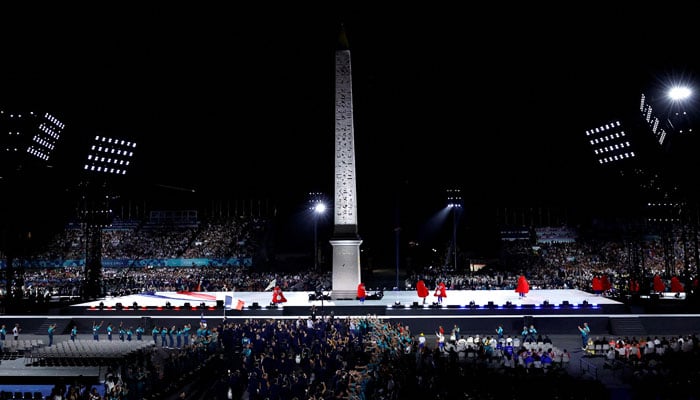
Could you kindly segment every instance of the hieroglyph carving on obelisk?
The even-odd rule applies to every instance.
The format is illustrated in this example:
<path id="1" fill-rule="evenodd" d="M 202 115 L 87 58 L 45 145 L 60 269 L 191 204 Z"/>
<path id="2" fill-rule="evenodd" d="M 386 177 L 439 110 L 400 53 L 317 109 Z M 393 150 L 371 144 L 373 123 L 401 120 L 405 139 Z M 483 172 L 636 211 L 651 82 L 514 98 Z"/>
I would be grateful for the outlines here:
<path id="1" fill-rule="evenodd" d="M 357 286 L 361 280 L 360 255 L 360 245 L 362 241 L 358 235 L 357 222 L 356 170 L 355 159 L 351 62 L 350 52 L 344 32 L 341 33 L 340 47 L 336 52 L 335 89 L 335 146 L 334 225 L 333 238 L 329 241 L 333 247 L 333 256 L 332 299 L 351 299 L 355 298 Z"/>

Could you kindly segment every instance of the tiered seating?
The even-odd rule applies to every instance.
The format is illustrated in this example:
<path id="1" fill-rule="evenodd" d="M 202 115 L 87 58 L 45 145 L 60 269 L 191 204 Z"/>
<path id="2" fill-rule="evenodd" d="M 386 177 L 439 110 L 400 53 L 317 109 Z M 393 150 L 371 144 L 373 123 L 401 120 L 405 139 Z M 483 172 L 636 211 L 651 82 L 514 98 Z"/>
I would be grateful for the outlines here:
<path id="1" fill-rule="evenodd" d="M 54 366 L 58 365 L 83 366 L 95 366 L 108 365 L 138 351 L 154 346 L 153 341 L 110 341 L 76 340 L 75 342 L 71 341 L 66 341 L 58 343 L 51 347 L 43 346 L 31 349 L 30 364 L 36 366 Z"/>
<path id="2" fill-rule="evenodd" d="M 22 339 L 16 340 L 12 339 L 8 339 L 2 342 L 2 359 L 13 360 L 25 356 L 34 349 L 43 346 L 44 344 L 43 340 L 39 339 Z"/>

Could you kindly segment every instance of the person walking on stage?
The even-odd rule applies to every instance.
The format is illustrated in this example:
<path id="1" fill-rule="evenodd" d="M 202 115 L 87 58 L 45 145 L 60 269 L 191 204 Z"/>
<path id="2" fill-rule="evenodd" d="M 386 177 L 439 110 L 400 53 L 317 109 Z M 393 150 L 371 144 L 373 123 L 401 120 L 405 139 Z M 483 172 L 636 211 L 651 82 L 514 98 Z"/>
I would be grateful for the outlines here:
<path id="1" fill-rule="evenodd" d="M 527 280 L 524 275 L 521 274 L 518 280 L 515 290 L 519 295 L 519 298 L 524 298 L 529 291 L 529 284 Z"/>
<path id="2" fill-rule="evenodd" d="M 671 279 L 670 284 L 671 289 L 670 290 L 675 293 L 675 297 L 678 298 L 680 297 L 680 293 L 684 292 L 684 285 L 682 284 L 677 276 L 673 276 Z"/>
<path id="3" fill-rule="evenodd" d="M 360 304 L 364 304 L 364 303 L 366 296 L 365 284 L 362 282 L 360 282 L 357 288 L 357 298 L 360 300 Z"/>
<path id="4" fill-rule="evenodd" d="M 588 340 L 590 333 L 590 329 L 587 322 L 583 322 L 583 327 L 578 325 L 578 329 L 581 335 L 582 343 L 582 350 L 586 350 L 588 344 Z"/>
<path id="5" fill-rule="evenodd" d="M 3 323 L 0 327 L 0 341 L 5 341 L 7 332 L 6 325 L 4 324 Z"/>
<path id="6" fill-rule="evenodd" d="M 14 341 L 18 341 L 19 339 L 19 334 L 21 330 L 19 323 L 15 323 L 14 327 L 13 328 L 13 337 Z"/>
<path id="7" fill-rule="evenodd" d="M 600 296 L 601 295 L 603 291 L 603 287 L 601 278 L 597 275 L 595 275 L 592 279 L 591 287 L 593 292 L 596 296 Z"/>
<path id="8" fill-rule="evenodd" d="M 73 326 L 70 332 L 70 338 L 72 342 L 75 342 L 75 340 L 77 337 L 77 331 L 78 333 L 77 325 L 73 325 Z"/>
<path id="9" fill-rule="evenodd" d="M 442 304 L 443 300 L 443 298 L 447 297 L 446 292 L 446 286 L 444 282 L 440 282 L 437 287 L 434 294 L 438 299 L 438 304 Z"/>
<path id="10" fill-rule="evenodd" d="M 284 295 L 281 288 L 279 286 L 275 286 L 273 290 L 272 297 L 272 304 L 276 305 L 279 304 L 287 302 L 287 300 Z"/>
<path id="11" fill-rule="evenodd" d="M 662 296 L 665 291 L 665 284 L 663 280 L 659 274 L 656 274 L 653 278 L 653 292 Z"/>
<path id="12" fill-rule="evenodd" d="M 641 288 L 638 280 L 637 280 L 633 277 L 631 277 L 629 281 L 629 289 L 630 293 L 632 296 L 639 295 L 640 290 Z"/>
<path id="13" fill-rule="evenodd" d="M 425 304 L 427 298 L 429 294 L 429 290 L 426 285 L 423 279 L 419 279 L 417 282 L 416 286 L 417 296 L 422 299 L 422 304 Z"/>

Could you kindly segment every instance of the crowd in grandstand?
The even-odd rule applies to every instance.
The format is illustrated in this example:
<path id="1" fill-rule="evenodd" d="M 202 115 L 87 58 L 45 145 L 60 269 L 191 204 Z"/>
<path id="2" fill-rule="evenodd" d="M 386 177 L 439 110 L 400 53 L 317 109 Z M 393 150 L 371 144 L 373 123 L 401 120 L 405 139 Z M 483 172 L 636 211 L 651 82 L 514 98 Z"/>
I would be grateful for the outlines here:
<path id="1" fill-rule="evenodd" d="M 132 221 L 122 221 L 102 230 L 103 293 L 118 295 L 151 291 L 259 291 L 275 278 L 284 291 L 331 289 L 331 276 L 326 272 L 283 274 L 251 268 L 251 259 L 261 245 L 260 240 L 266 222 L 262 218 L 216 218 L 180 226 Z M 497 263 L 479 271 L 454 271 L 449 263 L 432 262 L 413 269 L 404 282 L 404 289 L 411 290 L 420 279 L 430 288 L 443 281 L 450 290 L 514 289 L 520 275 L 525 274 L 532 288 L 549 289 L 578 289 L 594 292 L 593 282 L 600 277 L 611 283 L 604 294 L 608 296 L 628 295 L 633 278 L 643 293 L 653 291 L 653 278 L 659 276 L 670 292 L 671 279 L 678 280 L 689 292 L 697 287 L 696 245 L 687 243 L 687 230 L 678 228 L 669 236 L 648 235 L 637 241 L 605 239 L 574 234 L 571 229 L 547 229 L 543 235 L 520 236 L 501 241 L 500 252 Z M 52 296 L 80 297 L 85 247 L 84 231 L 78 224 L 70 224 L 43 251 L 27 260 L 17 260 L 23 266 L 21 279 L 16 279 L 10 289 L 24 297 L 45 298 Z"/>
<path id="2" fill-rule="evenodd" d="M 187 345 L 160 342 L 153 351 L 127 363 L 108 379 L 110 398 L 125 399 L 158 395 L 197 367 L 210 381 L 204 386 L 211 398 L 240 398 L 244 393 L 250 398 L 306 398 L 310 399 L 355 398 L 392 399 L 405 394 L 442 396 L 459 389 L 471 397 L 503 395 L 512 398 L 522 395 L 515 386 L 485 386 L 490 378 L 508 376 L 512 381 L 542 375 L 556 368 L 535 370 L 544 364 L 554 367 L 566 357 L 556 346 L 522 345 L 468 337 L 464 346 L 457 336 L 448 346 L 419 346 L 420 341 L 408 326 L 393 325 L 375 317 L 340 319 L 331 318 L 226 322 Z M 502 241 L 498 267 L 469 272 L 455 271 L 446 266 L 426 265 L 411 272 L 404 285 L 407 291 L 422 279 L 428 288 L 444 282 L 448 290 L 514 289 L 521 274 L 525 274 L 531 287 L 544 289 L 573 288 L 597 292 L 594 282 L 600 276 L 610 283 L 601 294 L 614 296 L 627 291 L 630 277 L 636 274 L 647 291 L 655 290 L 653 277 L 661 277 L 665 288 L 676 277 L 691 291 L 695 288 L 695 254 L 677 238 L 651 236 L 633 242 L 609 239 L 599 240 L 572 235 L 570 230 L 547 230 L 546 240 L 523 238 Z M 102 231 L 102 255 L 104 259 L 151 260 L 236 259 L 253 257 L 264 221 L 251 219 L 210 220 L 182 228 L 123 222 Z M 167 266 L 133 262 L 125 266 L 103 268 L 103 291 L 115 295 L 153 291 L 263 291 L 273 279 L 283 291 L 330 289 L 332 280 L 330 272 L 300 271 L 293 273 L 262 271 L 248 265 L 195 265 Z M 45 251 L 37 255 L 24 267 L 16 289 L 24 296 L 44 297 L 54 295 L 79 296 L 84 268 L 79 265 L 65 265 L 64 261 L 84 258 L 85 239 L 81 228 L 71 224 Z M 667 353 L 645 352 L 638 376 L 665 376 L 671 366 L 662 363 L 669 355 L 679 353 L 669 344 Z M 574 379 L 567 385 L 556 385 L 564 398 L 593 395 L 601 389 L 587 382 L 584 391 Z M 698 341 L 689 336 L 679 351 L 697 356 Z M 467 376 L 473 384 L 466 388 L 457 386 Z M 555 240 L 559 231 L 566 232 L 567 240 Z M 631 353 L 617 353 L 627 360 Z"/>
<path id="3" fill-rule="evenodd" d="M 213 217 L 196 223 L 179 224 L 172 221 L 162 221 L 155 223 L 151 221 L 119 220 L 102 229 L 101 248 L 102 257 L 106 259 L 163 259 L 182 258 L 189 259 L 208 258 L 212 259 L 223 258 L 251 258 L 258 245 L 258 235 L 263 226 L 264 220 L 254 217 L 229 218 Z M 45 262 L 61 262 L 65 260 L 79 260 L 85 258 L 86 241 L 85 228 L 79 223 L 72 222 L 66 225 L 66 229 L 56 235 L 44 251 L 32 257 Z"/>

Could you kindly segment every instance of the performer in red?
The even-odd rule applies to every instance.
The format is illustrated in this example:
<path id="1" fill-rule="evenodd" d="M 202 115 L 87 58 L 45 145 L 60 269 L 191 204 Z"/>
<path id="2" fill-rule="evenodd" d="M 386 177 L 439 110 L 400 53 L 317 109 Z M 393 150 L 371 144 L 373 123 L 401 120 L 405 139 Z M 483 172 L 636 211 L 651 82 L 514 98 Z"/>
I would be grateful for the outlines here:
<path id="1" fill-rule="evenodd" d="M 609 278 L 608 274 L 603 274 L 601 278 L 602 292 L 603 294 L 611 290 L 612 289 L 612 285 L 609 279 Z"/>
<path id="2" fill-rule="evenodd" d="M 684 292 L 684 286 L 676 276 L 671 277 L 671 292 L 675 292 L 677 296 L 680 296 L 680 292 Z"/>
<path id="3" fill-rule="evenodd" d="M 272 297 L 272 303 L 274 304 L 278 304 L 282 303 L 287 302 L 287 300 L 284 295 L 280 287 L 279 286 L 275 286 L 273 290 Z"/>
<path id="4" fill-rule="evenodd" d="M 599 296 L 603 291 L 603 287 L 601 279 L 599 276 L 595 275 L 592 279 L 592 281 L 591 285 L 593 293 L 597 296 Z"/>
<path id="5" fill-rule="evenodd" d="M 653 279 L 653 288 L 654 292 L 659 293 L 663 293 L 665 290 L 665 285 L 660 275 L 656 274 Z"/>
<path id="6" fill-rule="evenodd" d="M 429 290 L 425 284 L 424 280 L 420 279 L 419 279 L 416 285 L 417 296 L 422 299 L 422 304 L 425 304 L 426 300 L 426 298 L 429 294 Z"/>
<path id="7" fill-rule="evenodd" d="M 526 295 L 529 291 L 529 284 L 524 275 L 520 275 L 516 286 L 515 291 L 519 293 L 519 297 L 522 298 L 526 297 Z"/>
<path id="8" fill-rule="evenodd" d="M 435 291 L 434 296 L 438 297 L 438 304 L 442 304 L 443 298 L 447 297 L 446 292 L 446 286 L 444 282 L 440 282 L 437 287 Z"/>
<path id="9" fill-rule="evenodd" d="M 631 278 L 629 283 L 629 287 L 631 294 L 636 295 L 634 294 L 639 294 L 640 289 L 640 285 L 638 281 L 634 278 Z"/>
<path id="10" fill-rule="evenodd" d="M 359 284 L 357 290 L 357 297 L 360 301 L 361 304 L 363 304 L 365 300 L 366 296 L 365 284 L 362 282 L 360 283 Z"/>

